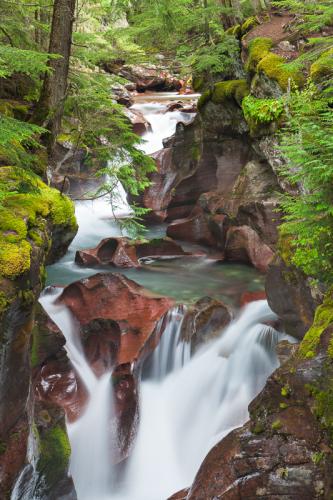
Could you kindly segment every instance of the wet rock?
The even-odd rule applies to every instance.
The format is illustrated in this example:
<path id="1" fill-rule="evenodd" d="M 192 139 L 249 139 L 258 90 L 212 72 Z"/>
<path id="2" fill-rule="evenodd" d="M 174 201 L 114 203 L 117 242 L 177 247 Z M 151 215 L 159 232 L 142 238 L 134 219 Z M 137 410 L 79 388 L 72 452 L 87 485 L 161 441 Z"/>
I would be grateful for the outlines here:
<path id="1" fill-rule="evenodd" d="M 263 391 L 250 405 L 250 421 L 242 427 L 231 432 L 210 451 L 201 466 L 186 498 L 188 500 L 197 500 L 221 498 L 235 499 L 242 498 L 300 498 L 313 499 L 328 498 L 332 490 L 332 451 L 329 445 L 329 433 L 324 432 L 315 410 L 315 395 L 308 390 L 309 386 L 317 387 L 327 379 L 331 380 L 332 370 L 326 363 L 327 358 L 325 334 L 318 355 L 311 360 L 304 360 L 295 355 L 270 377 Z"/>
<path id="2" fill-rule="evenodd" d="M 184 256 L 191 255 L 183 250 L 180 246 L 169 238 L 164 238 L 149 240 L 131 240 L 125 237 L 118 238 L 109 238 L 102 240 L 96 248 L 92 249 L 79 251 L 76 253 L 75 262 L 82 266 L 112 265 L 118 267 L 128 268 L 141 266 L 139 259 Z"/>
<path id="3" fill-rule="evenodd" d="M 182 324 L 180 337 L 184 340 L 191 343 L 191 351 L 195 352 L 198 347 L 221 333 L 222 330 L 230 323 L 232 316 L 228 307 L 222 302 L 209 297 L 203 297 L 187 310 Z"/>
<path id="4" fill-rule="evenodd" d="M 187 488 L 188 489 L 184 489 L 176 493 L 170 497 L 169 498 L 168 500 L 186 500 L 187 498 L 188 492 L 189 494 L 189 489 Z"/>
<path id="5" fill-rule="evenodd" d="M 267 298 L 266 292 L 263 290 L 259 290 L 261 291 L 255 291 L 251 292 L 249 291 L 243 293 L 241 297 L 240 302 L 241 307 L 243 307 L 248 304 L 252 302 L 262 300 L 266 300 Z"/>
<path id="6" fill-rule="evenodd" d="M 158 320 L 170 309 L 174 303 L 172 299 L 154 294 L 121 274 L 103 274 L 99 273 L 89 278 L 70 284 L 66 287 L 60 297 L 59 302 L 66 304 L 83 328 L 96 319 L 112 320 L 119 326 L 121 333 L 121 342 L 117 360 L 118 364 L 131 363 L 141 363 L 146 355 Z"/>
<path id="7" fill-rule="evenodd" d="M 116 435 L 112 435 L 113 443 L 116 443 L 116 447 L 114 450 L 114 459 L 115 463 L 119 463 L 130 455 L 134 445 L 139 422 L 138 378 L 137 373 L 133 373 L 133 369 L 129 363 L 117 365 L 112 375 L 115 405 L 115 417 L 114 428 L 116 431 Z"/>
<path id="8" fill-rule="evenodd" d="M 163 91 L 172 90 L 179 90 L 182 85 L 179 79 L 176 78 L 166 70 L 162 70 L 152 65 L 146 66 L 125 65 L 118 72 L 119 75 L 136 84 L 136 90 L 143 92 L 149 90 Z"/>
<path id="9" fill-rule="evenodd" d="M 130 93 L 128 92 L 131 90 L 135 90 L 135 85 L 132 89 L 122 85 L 118 84 L 112 87 L 112 92 L 114 97 L 118 103 L 127 107 L 128 108 L 134 104 L 134 100 Z"/>
<path id="10" fill-rule="evenodd" d="M 133 109 L 126 109 L 125 108 L 124 113 L 128 118 L 130 121 L 132 125 L 133 132 L 138 135 L 141 136 L 145 135 L 146 133 L 152 131 L 151 126 L 144 116 L 139 110 Z"/>
<path id="11" fill-rule="evenodd" d="M 228 230 L 226 244 L 226 260 L 251 264 L 261 272 L 267 272 L 268 267 L 274 256 L 274 254 L 270 247 L 264 243 L 262 241 L 256 232 L 248 226 L 241 226 L 237 227 L 232 227 Z"/>
<path id="12" fill-rule="evenodd" d="M 269 267 L 266 282 L 266 291 L 269 305 L 281 320 L 284 328 L 287 333 L 299 339 L 303 338 L 306 332 L 312 324 L 316 307 L 318 304 L 318 299 L 312 295 L 312 288 L 303 273 L 291 265 L 288 266 L 280 257 L 276 257 Z"/>
<path id="13" fill-rule="evenodd" d="M 172 223 L 168 225 L 167 231 L 167 235 L 175 239 L 196 243 L 209 246 L 218 246 L 218 241 L 214 234 L 208 217 L 206 217 L 202 210 L 200 212 L 186 218 L 173 221 Z M 219 223 L 223 226 L 224 216 L 223 216 Z"/>

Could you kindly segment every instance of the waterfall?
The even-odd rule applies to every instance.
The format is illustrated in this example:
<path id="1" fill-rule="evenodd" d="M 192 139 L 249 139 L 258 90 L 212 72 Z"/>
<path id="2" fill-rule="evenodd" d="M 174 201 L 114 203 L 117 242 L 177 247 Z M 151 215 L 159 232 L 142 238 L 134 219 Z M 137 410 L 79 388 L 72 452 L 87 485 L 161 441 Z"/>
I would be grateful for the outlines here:
<path id="1" fill-rule="evenodd" d="M 161 372 L 157 375 L 154 371 L 151 378 L 142 382 L 141 395 L 141 414 L 139 431 L 135 448 L 129 463 L 126 476 L 117 500 L 164 500 L 177 491 L 190 485 L 203 459 L 210 449 L 232 429 L 242 425 L 248 418 L 248 405 L 263 387 L 268 377 L 278 366 L 278 361 L 275 351 L 275 345 L 283 336 L 262 323 L 276 319 L 266 301 L 258 301 L 248 305 L 237 318 L 222 332 L 220 337 L 202 348 L 180 368 L 179 366 L 164 377 L 159 376 L 165 372 L 166 360 L 170 355 L 170 345 L 177 350 L 178 344 L 171 339 L 167 340 L 167 331 L 174 332 L 179 326 L 179 320 L 174 313 L 175 324 L 167 326 L 158 349 L 167 351 L 158 353 L 156 357 L 161 361 Z"/>
<path id="2" fill-rule="evenodd" d="M 111 373 L 107 373 L 100 378 L 96 377 L 85 358 L 79 335 L 79 327 L 66 305 L 56 304 L 56 300 L 63 290 L 48 287 L 41 296 L 40 302 L 50 317 L 55 322 L 66 338 L 66 348 L 68 356 L 88 391 L 90 398 L 84 414 L 74 423 L 67 423 L 67 429 L 72 451 L 70 463 L 70 472 L 73 478 L 79 500 L 88 500 L 105 498 L 112 488 L 113 479 L 112 466 L 111 439 L 108 439 L 109 429 L 112 419 L 114 405 Z"/>
<path id="3" fill-rule="evenodd" d="M 155 380 L 161 380 L 169 373 L 182 368 L 190 358 L 190 343 L 182 341 L 180 338 L 181 329 L 184 317 L 185 310 L 184 306 L 177 306 L 169 311 L 159 322 L 156 328 L 161 337 L 160 343 L 154 351 L 149 362 L 150 366 L 148 371 L 151 377 Z"/>

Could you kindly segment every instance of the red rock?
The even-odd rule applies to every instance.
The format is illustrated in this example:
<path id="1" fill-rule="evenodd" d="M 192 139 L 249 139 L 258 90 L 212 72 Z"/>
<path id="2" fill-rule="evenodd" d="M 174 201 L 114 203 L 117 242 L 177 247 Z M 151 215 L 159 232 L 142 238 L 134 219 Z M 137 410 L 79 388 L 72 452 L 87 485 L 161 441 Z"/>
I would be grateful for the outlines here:
<path id="1" fill-rule="evenodd" d="M 202 211 L 186 218 L 173 221 L 172 223 L 168 225 L 167 231 L 167 235 L 176 239 L 211 246 L 217 246 L 217 240 L 214 235 L 210 226 L 208 218 L 206 218 L 204 213 Z M 223 224 L 225 216 L 221 215 L 218 223 Z"/>
<path id="2" fill-rule="evenodd" d="M 269 246 L 262 242 L 260 238 L 256 232 L 248 226 L 240 226 L 238 227 L 232 227 L 228 230 L 226 244 L 226 260 L 251 264 L 260 271 L 267 272 L 269 264 L 270 264 L 274 256 L 273 252 Z"/>
<path id="3" fill-rule="evenodd" d="M 123 267 L 127 268 L 134 267 L 140 267 L 140 259 L 145 258 L 152 257 L 156 258 L 167 257 L 185 256 L 190 254 L 183 251 L 180 245 L 168 238 L 153 239 L 149 241 L 141 240 L 131 240 L 122 236 L 121 238 L 109 238 L 102 240 L 96 248 L 79 251 L 76 253 L 75 262 L 80 265 L 92 266 L 99 265 L 113 265 L 117 267 Z"/>
<path id="4" fill-rule="evenodd" d="M 139 110 L 134 109 L 130 108 L 132 109 L 124 109 L 124 113 L 129 119 L 132 125 L 133 131 L 136 135 L 142 136 L 146 134 L 147 132 L 151 131 L 151 126 L 144 116 Z"/>
<path id="5" fill-rule="evenodd" d="M 256 301 L 262 300 L 266 300 L 267 299 L 266 292 L 262 290 L 258 291 L 254 291 L 252 292 L 248 291 L 243 293 L 240 299 L 240 306 L 243 307 L 249 303 Z"/>
<path id="6" fill-rule="evenodd" d="M 65 352 L 61 356 L 47 361 L 38 372 L 34 381 L 35 393 L 38 400 L 54 404 L 63 408 L 69 421 L 75 421 L 81 415 L 85 408 L 88 401 L 88 393 L 84 385 L 70 363 Z"/>
<path id="7" fill-rule="evenodd" d="M 168 500 L 186 500 L 187 498 L 188 492 L 189 494 L 189 489 L 187 488 L 176 493 L 170 497 L 169 498 Z"/>
<path id="8" fill-rule="evenodd" d="M 229 308 L 222 302 L 206 296 L 198 301 L 186 311 L 182 325 L 181 332 L 181 338 L 191 343 L 191 350 L 195 351 L 201 344 L 210 340 L 221 332 L 230 322 L 232 318 Z"/>
<path id="9" fill-rule="evenodd" d="M 81 327 L 84 327 L 94 320 L 102 318 L 105 320 L 110 319 L 117 323 L 121 332 L 121 343 L 118 355 L 118 364 L 137 362 L 138 360 L 142 361 L 142 354 L 153 333 L 158 320 L 175 304 L 172 299 L 154 294 L 120 274 L 97 274 L 89 278 L 74 283 L 66 287 L 58 300 L 66 304 L 80 323 Z"/>

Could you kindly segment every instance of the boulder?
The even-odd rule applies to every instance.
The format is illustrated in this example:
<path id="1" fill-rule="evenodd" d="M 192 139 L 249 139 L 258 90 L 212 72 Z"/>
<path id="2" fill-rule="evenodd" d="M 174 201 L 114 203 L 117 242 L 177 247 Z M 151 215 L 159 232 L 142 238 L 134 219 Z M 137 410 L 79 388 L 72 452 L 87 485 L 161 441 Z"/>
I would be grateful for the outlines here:
<path id="1" fill-rule="evenodd" d="M 263 300 L 267 300 L 267 296 L 265 291 L 264 290 L 260 290 L 258 291 L 252 291 L 254 292 L 248 291 L 243 293 L 240 299 L 240 306 L 243 307 L 248 304 L 255 301 Z"/>
<path id="2" fill-rule="evenodd" d="M 311 359 L 300 358 L 298 354 L 293 356 L 269 378 L 264 389 L 250 405 L 250 421 L 238 429 L 233 430 L 208 453 L 199 470 L 185 500 L 212 500 L 217 498 L 240 499 L 265 498 L 269 499 L 288 498 L 320 499 L 329 497 L 333 489 L 332 451 L 326 419 L 318 419 L 319 407 L 322 415 L 328 415 L 326 406 L 319 406 L 331 382 L 332 372 L 331 363 L 327 364 L 327 345 L 332 331 L 328 329 L 322 337 L 318 354 Z"/>
<path id="3" fill-rule="evenodd" d="M 140 259 L 148 258 L 175 257 L 191 255 L 184 251 L 181 246 L 169 238 L 160 238 L 149 240 L 131 240 L 125 237 L 107 238 L 101 241 L 97 248 L 77 251 L 75 261 L 79 265 L 84 266 L 111 265 L 124 268 L 141 267 Z"/>
<path id="4" fill-rule="evenodd" d="M 128 108 L 134 104 L 134 100 L 132 96 L 129 92 L 131 90 L 135 90 L 135 86 L 134 88 L 128 88 L 125 86 L 119 84 L 112 86 L 112 92 L 115 99 L 118 103 Z"/>
<path id="5" fill-rule="evenodd" d="M 151 126 L 144 116 L 139 110 L 134 109 L 130 108 L 132 109 L 126 109 L 125 108 L 124 113 L 130 121 L 132 125 L 133 132 L 138 135 L 141 136 L 145 135 L 146 133 L 152 131 Z"/>
<path id="6" fill-rule="evenodd" d="M 148 90 L 163 91 L 174 90 L 178 90 L 181 88 L 182 84 L 180 80 L 172 75 L 166 70 L 162 70 L 153 65 L 147 66 L 129 65 L 125 65 L 117 72 L 119 75 L 136 84 L 136 90 L 140 92 L 144 92 Z"/>
<path id="7" fill-rule="evenodd" d="M 155 294 L 147 290 L 133 281 L 120 274 L 99 274 L 93 276 L 71 284 L 66 287 L 58 300 L 62 303 L 66 304 L 81 326 L 87 333 L 87 325 L 94 325 L 93 320 L 111 320 L 118 325 L 121 332 L 121 340 L 117 358 L 117 364 L 133 363 L 140 365 L 154 344 L 153 334 L 157 323 L 174 303 L 172 299 Z"/>
<path id="8" fill-rule="evenodd" d="M 214 247 L 218 245 L 218 241 L 214 234 L 208 217 L 206 217 L 202 210 L 200 212 L 183 219 L 176 220 L 169 224 L 167 228 L 167 235 L 175 239 Z M 220 223 L 223 228 L 225 216 L 221 215 L 220 218 Z M 214 222 L 217 222 L 216 218 Z"/>
<path id="9" fill-rule="evenodd" d="M 262 272 L 267 272 L 269 265 L 274 257 L 274 253 L 269 246 L 264 243 L 253 229 L 248 226 L 238 226 L 229 228 L 227 235 L 225 254 L 226 260 L 251 264 L 257 269 Z"/>
<path id="10" fill-rule="evenodd" d="M 187 496 L 189 492 L 189 489 L 187 488 L 176 493 L 170 497 L 169 498 L 168 500 L 186 500 Z"/>
<path id="11" fill-rule="evenodd" d="M 316 307 L 319 302 L 319 298 L 314 295 L 312 286 L 302 272 L 290 264 L 286 264 L 281 257 L 276 257 L 269 267 L 266 282 L 266 292 L 269 305 L 281 320 L 284 328 L 287 333 L 299 339 L 303 338 L 306 332 L 312 324 Z"/>
<path id="12" fill-rule="evenodd" d="M 195 352 L 199 346 L 210 340 L 221 333 L 222 330 L 230 323 L 232 316 L 228 307 L 222 302 L 209 297 L 204 297 L 198 301 L 186 311 L 183 321 L 180 335 L 183 340 L 187 342 L 191 342 L 191 351 Z"/>

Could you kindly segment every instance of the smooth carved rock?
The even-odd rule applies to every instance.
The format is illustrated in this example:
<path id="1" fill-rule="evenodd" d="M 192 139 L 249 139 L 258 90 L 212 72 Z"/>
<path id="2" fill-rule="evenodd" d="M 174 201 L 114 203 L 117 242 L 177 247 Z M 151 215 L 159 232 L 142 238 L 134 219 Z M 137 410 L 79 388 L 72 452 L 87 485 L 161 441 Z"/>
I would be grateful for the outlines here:
<path id="1" fill-rule="evenodd" d="M 181 81 L 170 74 L 168 71 L 159 69 L 155 66 L 142 66 L 128 65 L 122 67 L 118 72 L 119 75 L 136 84 L 136 88 L 139 92 L 143 92 L 147 90 L 179 90 L 182 85 Z"/>
<path id="2" fill-rule="evenodd" d="M 267 272 L 269 264 L 270 264 L 274 256 L 274 254 L 270 247 L 264 243 L 262 241 L 256 232 L 248 226 L 241 226 L 239 227 L 231 227 L 227 233 L 226 248 L 226 260 L 251 264 L 261 272 Z"/>
<path id="3" fill-rule="evenodd" d="M 312 324 L 316 308 L 320 301 L 312 295 L 312 291 L 311 287 L 303 273 L 293 266 L 287 266 L 280 257 L 276 257 L 269 267 L 266 283 L 266 291 L 269 305 L 274 310 L 281 320 L 284 328 L 287 333 L 299 339 L 303 338 L 306 332 Z"/>
<path id="4" fill-rule="evenodd" d="M 74 283 L 67 286 L 60 297 L 59 302 L 66 304 L 80 324 L 84 328 L 93 321 L 99 319 L 112 320 L 119 326 L 121 333 L 121 342 L 117 359 L 118 364 L 141 362 L 154 331 L 157 321 L 175 304 L 172 299 L 154 294 L 121 274 L 103 274 L 99 273 L 89 278 Z"/>
<path id="5" fill-rule="evenodd" d="M 187 310 L 182 324 L 181 333 L 181 338 L 191 343 L 191 349 L 193 353 L 201 344 L 210 340 L 214 337 L 220 334 L 223 329 L 230 323 L 232 316 L 228 307 L 222 302 L 209 297 L 204 297 L 198 301 L 191 307 Z"/>
<path id="6" fill-rule="evenodd" d="M 75 262 L 82 266 L 112 265 L 117 267 L 128 268 L 141 266 L 140 259 L 148 258 L 175 257 L 190 255 L 190 253 L 184 251 L 180 245 L 168 238 L 164 238 L 149 240 L 133 240 L 123 237 L 117 238 L 107 238 L 101 241 L 97 248 L 79 251 L 76 253 Z"/>

